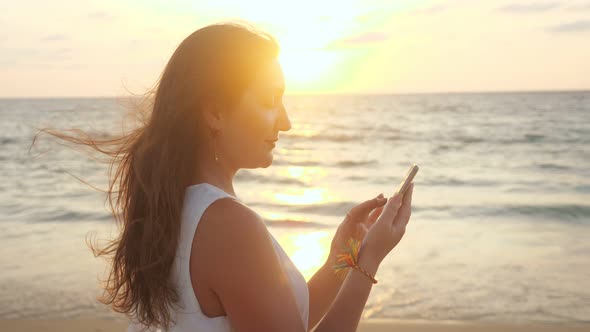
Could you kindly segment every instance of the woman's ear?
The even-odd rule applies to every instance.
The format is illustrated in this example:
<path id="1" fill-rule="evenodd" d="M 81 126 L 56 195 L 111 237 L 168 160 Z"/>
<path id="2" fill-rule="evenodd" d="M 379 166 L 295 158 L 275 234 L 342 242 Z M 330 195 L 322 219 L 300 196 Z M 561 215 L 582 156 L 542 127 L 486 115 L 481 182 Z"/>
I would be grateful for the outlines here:
<path id="1" fill-rule="evenodd" d="M 220 104 L 212 100 L 207 100 L 202 105 L 202 111 L 201 113 L 206 126 L 210 131 L 218 131 L 222 129 L 223 114 Z"/>

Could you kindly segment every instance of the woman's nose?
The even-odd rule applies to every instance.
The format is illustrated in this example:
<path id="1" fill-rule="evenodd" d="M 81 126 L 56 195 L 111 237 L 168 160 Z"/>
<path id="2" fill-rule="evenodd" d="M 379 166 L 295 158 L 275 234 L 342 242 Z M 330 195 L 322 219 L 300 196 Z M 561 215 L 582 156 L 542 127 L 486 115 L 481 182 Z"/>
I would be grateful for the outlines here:
<path id="1" fill-rule="evenodd" d="M 278 119 L 278 129 L 282 131 L 287 131 L 291 129 L 291 124 L 285 107 L 283 106 L 280 111 Z"/>

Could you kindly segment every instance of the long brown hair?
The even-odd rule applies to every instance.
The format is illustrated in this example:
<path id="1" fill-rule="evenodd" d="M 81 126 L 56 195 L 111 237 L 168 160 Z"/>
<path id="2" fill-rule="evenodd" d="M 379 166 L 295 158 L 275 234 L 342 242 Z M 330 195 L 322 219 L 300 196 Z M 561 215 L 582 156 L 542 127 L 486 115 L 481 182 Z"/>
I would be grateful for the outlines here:
<path id="1" fill-rule="evenodd" d="M 99 301 L 149 327 L 168 329 L 173 320 L 170 311 L 177 303 L 179 297 L 169 278 L 176 253 L 180 229 L 181 213 L 185 190 L 193 180 L 198 146 L 204 143 L 206 129 L 198 115 L 205 102 L 215 101 L 227 106 L 227 111 L 237 101 L 260 67 L 278 56 L 279 48 L 274 38 L 266 33 L 258 31 L 248 24 L 234 22 L 209 25 L 194 32 L 182 41 L 171 57 L 155 87 L 145 94 L 137 110 L 145 115 L 139 126 L 116 137 L 97 138 L 77 129 L 70 130 L 40 129 L 33 139 L 32 147 L 39 134 L 46 133 L 70 143 L 74 148 L 89 148 L 105 157 L 109 166 L 109 184 L 106 192 L 111 211 L 122 232 L 102 249 L 89 244 L 95 256 L 105 256 L 110 259 L 111 268 Z"/>

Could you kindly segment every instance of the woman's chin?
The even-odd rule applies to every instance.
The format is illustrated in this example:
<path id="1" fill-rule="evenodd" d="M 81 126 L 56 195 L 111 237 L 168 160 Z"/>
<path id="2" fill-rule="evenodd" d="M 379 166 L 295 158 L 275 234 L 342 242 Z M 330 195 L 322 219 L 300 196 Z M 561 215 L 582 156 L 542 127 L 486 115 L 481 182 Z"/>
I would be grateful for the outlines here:
<path id="1" fill-rule="evenodd" d="M 265 165 L 261 166 L 265 168 L 271 166 L 274 158 L 272 151 L 271 151 L 269 152 L 268 152 L 265 159 L 263 163 Z"/>

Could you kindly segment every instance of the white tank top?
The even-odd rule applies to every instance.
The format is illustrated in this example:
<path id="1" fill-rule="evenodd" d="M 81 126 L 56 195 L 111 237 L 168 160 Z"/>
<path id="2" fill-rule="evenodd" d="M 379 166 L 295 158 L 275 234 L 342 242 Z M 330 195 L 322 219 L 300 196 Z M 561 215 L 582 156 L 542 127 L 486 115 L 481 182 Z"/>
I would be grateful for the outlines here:
<path id="1" fill-rule="evenodd" d="M 208 206 L 218 199 L 226 197 L 231 197 L 236 200 L 240 201 L 238 198 L 208 183 L 200 183 L 186 188 L 182 214 L 182 220 L 179 243 L 171 274 L 172 281 L 176 288 L 179 295 L 179 311 L 172 312 L 172 316 L 177 322 L 166 332 L 183 332 L 196 331 L 219 332 L 229 332 L 233 331 L 227 316 L 208 317 L 203 314 L 194 292 L 190 278 L 189 261 L 194 235 L 201 217 Z M 309 296 L 307 284 L 304 278 L 277 241 L 269 231 L 278 259 L 291 284 L 296 303 L 304 325 L 307 331 L 309 312 Z M 127 332 L 133 332 L 140 331 L 141 325 L 133 319 L 128 326 Z M 146 330 L 152 332 L 164 332 L 160 329 L 151 329 Z"/>

